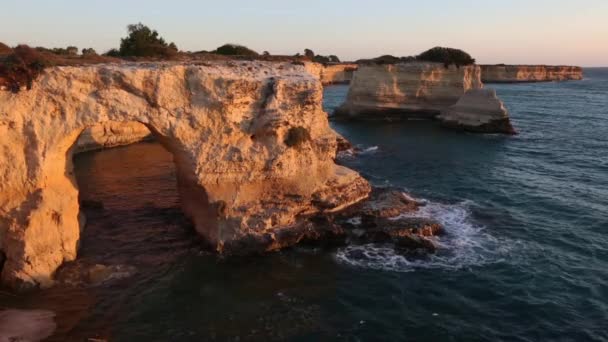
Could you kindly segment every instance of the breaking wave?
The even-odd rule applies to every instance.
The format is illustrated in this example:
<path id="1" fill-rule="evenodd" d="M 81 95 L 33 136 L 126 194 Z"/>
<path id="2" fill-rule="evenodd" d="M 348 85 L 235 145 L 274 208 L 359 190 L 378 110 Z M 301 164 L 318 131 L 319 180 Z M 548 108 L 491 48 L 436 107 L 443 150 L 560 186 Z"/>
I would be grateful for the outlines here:
<path id="1" fill-rule="evenodd" d="M 484 227 L 476 224 L 472 221 L 470 208 L 472 202 L 466 201 L 455 204 L 446 204 L 424 201 L 426 205 L 422 207 L 416 212 L 402 215 L 403 216 L 432 218 L 440 222 L 444 227 L 446 232 L 444 236 L 433 238 L 439 248 L 435 254 L 413 256 L 401 254 L 390 244 L 376 244 L 350 245 L 337 251 L 335 257 L 340 262 L 352 266 L 400 272 L 410 272 L 419 269 L 436 269 L 455 270 L 501 262 L 505 262 L 510 257 L 514 242 L 500 240 L 487 233 Z"/>

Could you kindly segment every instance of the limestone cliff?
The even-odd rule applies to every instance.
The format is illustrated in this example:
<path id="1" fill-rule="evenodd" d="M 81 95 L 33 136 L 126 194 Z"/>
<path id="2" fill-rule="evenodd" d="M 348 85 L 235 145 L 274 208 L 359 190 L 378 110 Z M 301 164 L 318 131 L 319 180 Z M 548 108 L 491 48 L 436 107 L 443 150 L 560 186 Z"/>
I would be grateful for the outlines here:
<path id="1" fill-rule="evenodd" d="M 438 118 L 444 126 L 461 129 L 473 132 L 514 134 L 515 132 L 510 122 L 508 112 L 505 108 L 503 103 L 497 98 L 495 90 L 486 88 L 487 89 L 471 89 L 460 98 L 456 104 L 442 111 Z"/>
<path id="2" fill-rule="evenodd" d="M 480 77 L 480 66 L 463 66 L 458 68 L 452 65 L 447 68 L 442 64 L 436 63 L 414 62 L 410 63 L 375 65 L 361 65 L 354 75 L 346 102 L 335 112 L 335 116 L 356 119 L 400 119 L 416 117 L 430 118 L 439 114 L 441 110 L 455 104 L 466 91 L 483 87 Z"/>
<path id="3" fill-rule="evenodd" d="M 346 63 L 341 63 L 339 64 L 329 64 L 324 66 L 322 71 L 321 80 L 324 85 L 335 84 L 347 84 L 351 82 L 355 72 L 358 68 L 358 64 Z"/>
<path id="4" fill-rule="evenodd" d="M 183 210 L 193 221 L 198 232 L 218 251 L 230 252 L 254 243 L 262 250 L 276 249 L 297 242 L 296 238 L 279 242 L 277 236 L 299 225 L 301 218 L 321 212 L 335 212 L 367 197 L 370 190 L 368 183 L 355 172 L 335 164 L 336 137 L 322 108 L 322 85 L 300 66 L 288 63 L 220 61 L 195 64 L 141 63 L 49 68 L 35 81 L 31 90 L 17 93 L 0 92 L 0 248 L 6 257 L 2 271 L 2 281 L 15 288 L 51 284 L 54 271 L 63 263 L 76 257 L 80 231 L 84 225 L 84 217 L 79 213 L 78 190 L 72 167 L 72 155 L 76 141 L 85 129 L 106 122 L 136 122 L 145 125 L 174 156 L 179 192 Z"/>
<path id="5" fill-rule="evenodd" d="M 119 146 L 126 145 L 152 138 L 150 130 L 143 124 L 136 122 L 123 122 L 107 121 L 85 129 L 78 139 L 73 153 L 78 153 L 88 151 Z"/>
<path id="6" fill-rule="evenodd" d="M 535 65 L 481 65 L 481 78 L 484 83 L 512 83 L 535 82 L 563 81 L 568 80 L 583 80 L 583 72 L 582 68 L 575 66 L 557 66 Z"/>
<path id="7" fill-rule="evenodd" d="M 321 81 L 323 85 L 338 84 L 346 84 L 352 81 L 354 74 L 358 67 L 358 64 L 348 63 L 343 63 L 323 65 L 323 64 L 311 62 L 306 62 L 305 67 L 308 72 Z"/>

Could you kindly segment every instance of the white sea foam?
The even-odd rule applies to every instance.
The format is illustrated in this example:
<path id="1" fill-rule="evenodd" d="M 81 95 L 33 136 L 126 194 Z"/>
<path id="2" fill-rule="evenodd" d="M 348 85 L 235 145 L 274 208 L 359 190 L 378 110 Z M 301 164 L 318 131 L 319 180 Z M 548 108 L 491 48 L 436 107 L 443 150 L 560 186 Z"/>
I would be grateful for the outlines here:
<path id="1" fill-rule="evenodd" d="M 356 155 L 360 155 L 363 154 L 363 155 L 376 153 L 379 149 L 379 146 L 364 147 L 358 144 L 357 148 L 353 148 L 339 152 L 337 156 L 339 157 L 337 158 L 352 158 L 356 156 Z"/>
<path id="2" fill-rule="evenodd" d="M 362 148 L 360 154 L 369 154 L 377 152 L 379 149 L 379 147 L 377 146 L 373 146 L 366 148 Z"/>
<path id="3" fill-rule="evenodd" d="M 433 202 L 428 202 L 416 212 L 402 215 L 402 216 L 434 218 L 442 224 L 446 231 L 445 235 L 434 239 L 439 248 L 436 254 L 417 256 L 408 256 L 401 254 L 390 244 L 378 244 L 350 245 L 337 251 L 336 258 L 339 262 L 354 266 L 401 272 L 410 272 L 419 269 L 439 268 L 449 270 L 454 270 L 500 262 L 504 261 L 510 253 L 512 244 L 499 240 L 487 233 L 485 228 L 473 223 L 470 210 L 471 202 L 467 201 L 455 204 L 445 204 Z"/>

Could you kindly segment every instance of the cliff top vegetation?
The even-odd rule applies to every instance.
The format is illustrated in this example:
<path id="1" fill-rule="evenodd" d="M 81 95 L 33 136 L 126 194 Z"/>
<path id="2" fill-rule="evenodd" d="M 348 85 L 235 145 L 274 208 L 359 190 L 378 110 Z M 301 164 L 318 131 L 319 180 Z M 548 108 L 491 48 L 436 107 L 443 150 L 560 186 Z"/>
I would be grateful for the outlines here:
<path id="1" fill-rule="evenodd" d="M 416 62 L 427 62 L 442 63 L 446 68 L 453 64 L 457 67 L 474 64 L 475 60 L 465 51 L 458 49 L 442 47 L 435 47 L 415 56 L 397 57 L 390 55 L 385 55 L 375 58 L 358 60 L 357 63 L 362 64 L 376 64 L 380 65 L 387 64 L 407 63 Z"/>

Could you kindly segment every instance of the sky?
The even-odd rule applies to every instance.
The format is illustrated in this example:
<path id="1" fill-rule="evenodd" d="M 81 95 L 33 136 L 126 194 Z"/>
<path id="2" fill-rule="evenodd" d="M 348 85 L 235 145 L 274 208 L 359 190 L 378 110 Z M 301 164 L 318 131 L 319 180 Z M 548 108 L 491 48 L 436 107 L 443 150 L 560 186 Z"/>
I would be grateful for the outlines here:
<path id="1" fill-rule="evenodd" d="M 74 45 L 80 48 L 92 47 L 101 53 L 118 46 L 128 24 L 141 22 L 156 30 L 168 41 L 175 42 L 180 49 L 186 51 L 211 50 L 227 42 L 245 45 L 259 52 L 268 51 L 273 54 L 294 54 L 308 48 L 322 55 L 336 54 L 344 61 L 375 57 L 384 54 L 399 56 L 414 55 L 435 46 L 460 48 L 470 53 L 480 63 L 537 64 L 562 64 L 588 66 L 608 66 L 608 0 L 449 0 L 218 0 L 214 1 L 170 0 L 0 0 L 0 41 L 12 46 L 21 43 L 33 46 L 58 47 Z"/>

